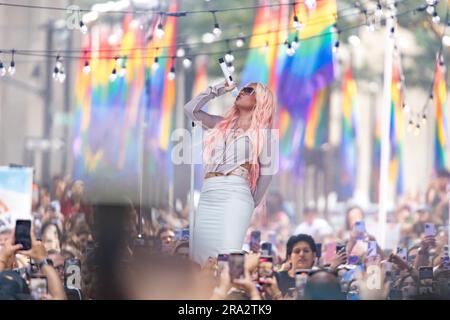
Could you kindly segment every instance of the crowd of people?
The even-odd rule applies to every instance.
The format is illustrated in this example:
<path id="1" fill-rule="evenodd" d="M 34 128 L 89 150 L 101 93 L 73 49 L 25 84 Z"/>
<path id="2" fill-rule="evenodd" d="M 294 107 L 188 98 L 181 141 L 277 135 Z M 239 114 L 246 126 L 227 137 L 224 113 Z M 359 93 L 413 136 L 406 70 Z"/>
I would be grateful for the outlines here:
<path id="1" fill-rule="evenodd" d="M 388 216 L 388 232 L 396 233 L 395 247 L 381 249 L 378 241 L 376 216 L 354 205 L 341 214 L 342 226 L 337 225 L 322 217 L 314 207 L 305 207 L 299 220 L 285 208 L 283 199 L 278 192 L 267 193 L 265 209 L 254 215 L 242 253 L 210 257 L 207 263 L 201 266 L 189 260 L 189 205 L 179 211 L 169 207 L 147 210 L 135 206 L 130 202 L 120 206 L 91 206 L 86 200 L 86 190 L 82 181 L 72 181 L 67 177 L 55 177 L 51 187 L 33 185 L 31 248 L 27 250 L 15 242 L 14 227 L 5 216 L 0 217 L 0 299 L 133 299 L 172 299 L 291 300 L 341 299 L 346 300 L 387 299 L 450 299 L 450 271 L 448 225 L 449 199 L 447 186 L 450 182 L 450 173 L 440 170 L 422 198 L 403 200 Z"/>

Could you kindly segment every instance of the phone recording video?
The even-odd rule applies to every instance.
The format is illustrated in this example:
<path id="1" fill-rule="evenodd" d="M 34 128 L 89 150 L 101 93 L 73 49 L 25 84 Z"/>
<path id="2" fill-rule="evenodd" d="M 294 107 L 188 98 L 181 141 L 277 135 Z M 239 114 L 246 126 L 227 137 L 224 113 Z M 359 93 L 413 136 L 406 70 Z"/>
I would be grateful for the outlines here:
<path id="1" fill-rule="evenodd" d="M 31 296 L 32 294 L 33 299 L 38 300 L 42 299 L 43 296 L 48 293 L 48 289 L 47 278 L 44 276 L 32 276 L 30 279 L 29 285 Z"/>
<path id="2" fill-rule="evenodd" d="M 259 258 L 258 271 L 258 283 L 263 284 L 267 283 L 267 279 L 268 280 L 272 278 L 274 274 L 272 257 L 262 256 Z"/>
<path id="3" fill-rule="evenodd" d="M 22 246 L 22 250 L 27 250 L 31 249 L 31 239 L 30 235 L 31 225 L 31 221 L 29 220 L 18 220 L 16 221 L 15 230 L 15 244 L 21 244 Z"/>
<path id="4" fill-rule="evenodd" d="M 250 249 L 251 252 L 257 253 L 260 251 L 261 233 L 260 231 L 256 230 L 255 230 L 251 232 L 250 241 L 250 245 L 249 243 Z"/>
<path id="5" fill-rule="evenodd" d="M 431 267 L 420 267 L 419 270 L 419 294 L 422 295 L 432 294 L 433 292 L 433 268 Z"/>
<path id="6" fill-rule="evenodd" d="M 268 242 L 263 242 L 261 246 L 261 254 L 264 256 L 271 256 L 272 254 L 272 243 Z"/>
<path id="7" fill-rule="evenodd" d="M 230 280 L 232 281 L 236 279 L 243 279 L 244 277 L 244 258 L 245 260 L 244 254 L 240 253 L 231 253 L 228 258 L 229 272 L 230 276 Z"/>
<path id="8" fill-rule="evenodd" d="M 218 268 L 217 271 L 217 275 L 218 277 L 221 275 L 222 271 L 224 268 L 226 264 L 228 264 L 229 259 L 229 255 L 227 254 L 218 254 L 217 261 Z"/>
<path id="9" fill-rule="evenodd" d="M 433 223 L 425 223 L 424 230 L 425 237 L 426 236 L 436 236 L 436 231 L 435 224 Z"/>

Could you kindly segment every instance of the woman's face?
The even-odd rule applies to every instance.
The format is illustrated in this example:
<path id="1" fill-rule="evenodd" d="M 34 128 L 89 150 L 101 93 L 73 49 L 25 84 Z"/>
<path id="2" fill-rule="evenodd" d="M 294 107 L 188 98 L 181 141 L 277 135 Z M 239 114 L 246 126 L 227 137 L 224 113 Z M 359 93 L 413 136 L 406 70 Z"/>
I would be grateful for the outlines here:
<path id="1" fill-rule="evenodd" d="M 57 227 L 54 225 L 50 225 L 49 228 L 48 226 L 42 236 L 42 240 L 45 247 L 47 251 L 52 250 L 60 251 L 60 244 L 58 236 Z"/>
<path id="2" fill-rule="evenodd" d="M 235 102 L 235 106 L 239 109 L 247 111 L 252 111 L 256 104 L 256 84 L 252 83 L 250 84 L 249 84 L 243 88 L 241 90 L 236 98 Z"/>
<path id="3" fill-rule="evenodd" d="M 402 288 L 401 287 L 403 299 L 410 299 L 416 295 L 417 293 L 417 287 L 415 282 L 413 278 L 412 277 L 408 277 L 403 281 Z"/>
<path id="4" fill-rule="evenodd" d="M 311 249 L 307 242 L 300 241 L 294 245 L 290 258 L 290 260 L 293 269 L 310 269 L 314 266 L 315 254 Z"/>

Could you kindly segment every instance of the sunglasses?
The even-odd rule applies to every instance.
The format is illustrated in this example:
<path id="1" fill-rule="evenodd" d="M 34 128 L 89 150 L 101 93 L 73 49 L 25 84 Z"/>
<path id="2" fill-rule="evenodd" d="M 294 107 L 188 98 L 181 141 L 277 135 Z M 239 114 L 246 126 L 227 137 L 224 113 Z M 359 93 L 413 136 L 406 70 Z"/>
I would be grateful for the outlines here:
<path id="1" fill-rule="evenodd" d="M 251 87 L 245 87 L 241 89 L 241 92 L 248 95 L 251 95 L 255 93 L 255 89 Z"/>

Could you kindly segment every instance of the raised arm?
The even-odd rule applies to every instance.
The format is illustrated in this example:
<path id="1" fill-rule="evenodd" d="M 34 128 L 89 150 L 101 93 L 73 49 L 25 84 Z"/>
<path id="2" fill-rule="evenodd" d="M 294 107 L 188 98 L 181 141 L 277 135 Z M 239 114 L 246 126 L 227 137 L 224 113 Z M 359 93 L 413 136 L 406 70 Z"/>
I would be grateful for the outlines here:
<path id="1" fill-rule="evenodd" d="M 214 86 L 210 86 L 204 91 L 185 104 L 184 109 L 185 113 L 191 120 L 200 122 L 204 128 L 212 128 L 219 122 L 224 118 L 220 116 L 213 115 L 201 110 L 204 105 L 214 98 L 222 95 L 227 92 L 224 82 Z"/>

